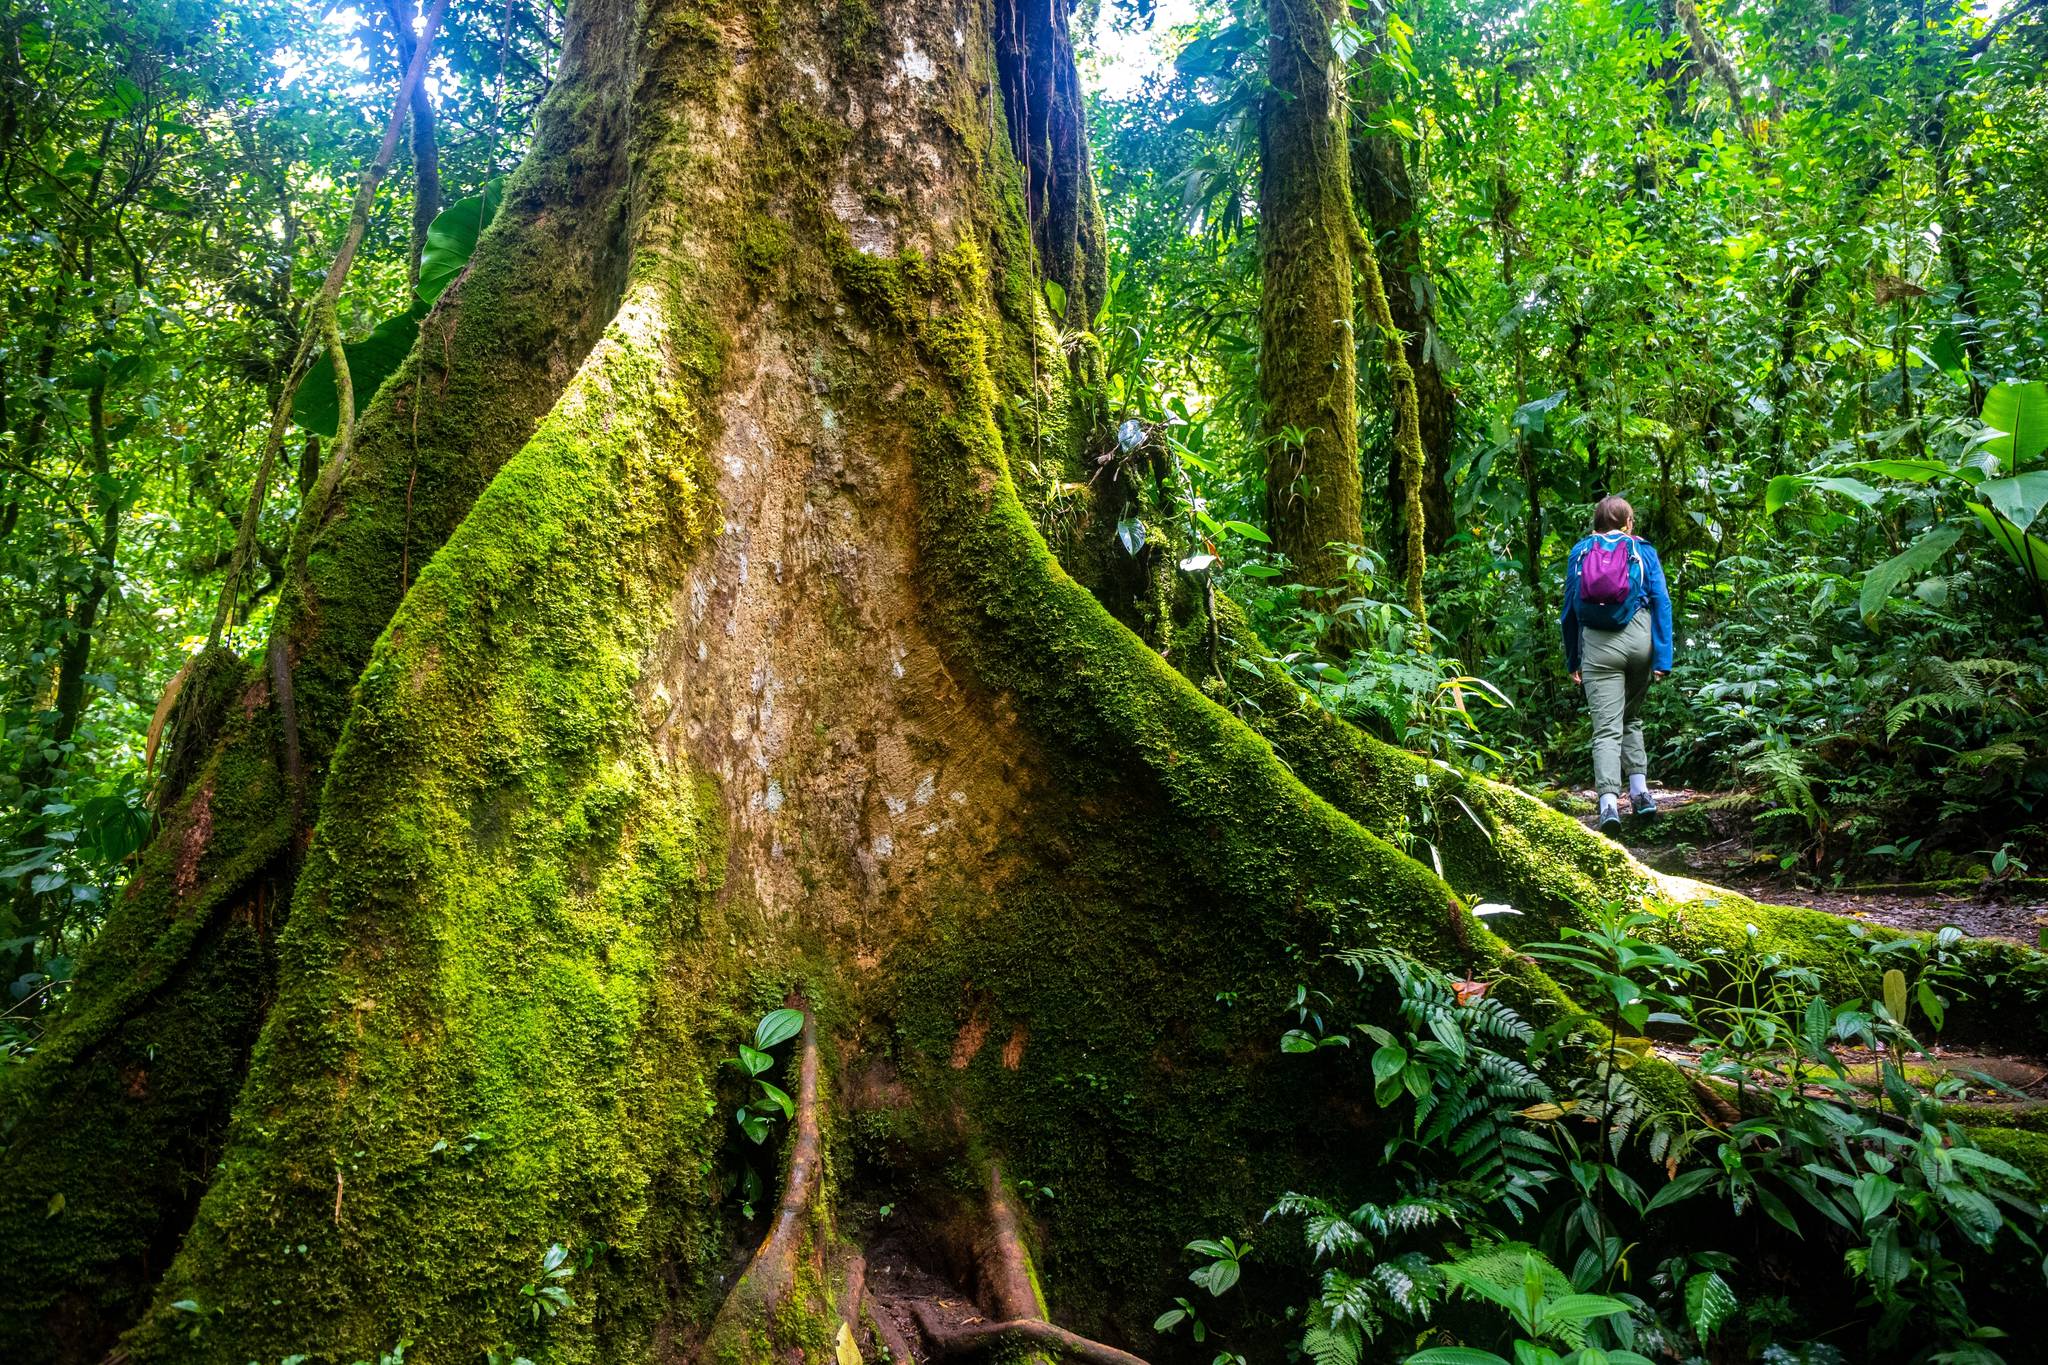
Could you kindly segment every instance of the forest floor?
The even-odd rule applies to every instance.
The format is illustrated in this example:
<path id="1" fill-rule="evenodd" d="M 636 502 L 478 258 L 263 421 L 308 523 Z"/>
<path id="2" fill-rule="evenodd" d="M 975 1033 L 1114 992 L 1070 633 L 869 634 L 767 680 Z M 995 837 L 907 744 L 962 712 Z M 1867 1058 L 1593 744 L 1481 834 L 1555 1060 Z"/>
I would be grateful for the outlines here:
<path id="1" fill-rule="evenodd" d="M 1660 809 L 1655 817 L 1625 819 L 1620 841 L 1642 862 L 1660 871 L 1722 884 L 1760 901 L 1807 906 L 1842 916 L 1902 929 L 1930 931 L 1953 925 L 1972 937 L 2001 938 L 2035 946 L 2048 919 L 2048 889 L 2038 878 L 2013 882 L 1863 883 L 1835 887 L 1784 869 L 1777 853 L 1758 846 L 1750 819 L 1753 807 L 1744 806 L 1738 793 L 1652 787 Z M 1589 827 L 1595 824 L 1593 792 L 1578 792 L 1575 812 Z"/>

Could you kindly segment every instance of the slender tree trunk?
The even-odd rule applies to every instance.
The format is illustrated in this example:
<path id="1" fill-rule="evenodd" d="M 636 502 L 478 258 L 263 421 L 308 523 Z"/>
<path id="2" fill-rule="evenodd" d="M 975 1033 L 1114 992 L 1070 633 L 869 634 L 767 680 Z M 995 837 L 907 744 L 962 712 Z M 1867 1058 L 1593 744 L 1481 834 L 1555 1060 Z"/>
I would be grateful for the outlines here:
<path id="1" fill-rule="evenodd" d="M 1267 0 L 1269 89 L 1261 106 L 1260 244 L 1262 268 L 1260 389 L 1265 406 L 1267 520 L 1276 545 L 1291 560 L 1298 581 L 1327 587 L 1344 571 L 1344 554 L 1330 546 L 1356 544 L 1361 537 L 1351 236 L 1355 230 L 1350 195 L 1347 138 L 1339 114 L 1339 85 L 1330 27 L 1340 7 L 1325 0 Z"/>
<path id="2" fill-rule="evenodd" d="M 1767 448 L 1768 468 L 1774 473 L 1784 472 L 1787 463 L 1785 446 L 1786 410 L 1790 402 L 1799 342 L 1804 325 L 1807 301 L 1820 276 L 1819 266 L 1809 263 L 1793 270 L 1779 307 L 1779 346 L 1771 375 L 1770 424 Z"/>
<path id="3" fill-rule="evenodd" d="M 1525 580 L 1540 616 L 1545 610 L 1542 585 L 1541 552 L 1543 536 L 1540 470 L 1533 445 L 1522 427 L 1516 423 L 1513 434 L 1527 505 L 1524 527 Z M 1520 198 L 1508 180 L 1504 163 L 1495 167 L 1493 223 L 1499 242 L 1501 284 L 1508 298 L 1515 298 L 1516 282 L 1513 217 Z M 1518 326 L 1512 341 L 1517 409 L 1528 402 L 1524 338 Z M 1498 86 L 1494 97 L 1498 108 Z"/>
<path id="4" fill-rule="evenodd" d="M 1053 321 L 1067 329 L 1088 329 L 1107 295 L 1107 257 L 1104 222 L 1090 165 L 1085 116 L 1068 32 L 1069 0 L 993 0 L 997 67 L 1012 149 L 1026 174 L 1025 207 L 1044 276 L 1060 287 L 1048 302 L 1063 302 Z"/>
<path id="5" fill-rule="evenodd" d="M 423 250 L 428 231 L 443 205 L 435 113 L 426 80 L 411 86 L 409 132 L 414 174 L 408 276 L 409 284 L 417 286 Z M 418 41 L 412 25 L 420 12 L 415 0 L 386 0 L 396 37 L 401 71 L 411 66 Z"/>
<path id="6" fill-rule="evenodd" d="M 100 613 L 115 581 L 123 511 L 119 480 L 113 469 L 105 413 L 106 382 L 103 376 L 88 392 L 88 435 L 100 522 L 93 546 L 89 581 L 69 619 L 61 653 L 53 706 L 55 715 L 50 738 L 59 747 L 73 739 L 85 708 L 87 684 Z"/>
<path id="7" fill-rule="evenodd" d="M 839 11 L 584 0 L 531 157 L 463 281 L 442 298 L 409 365 L 366 411 L 328 516 L 299 529 L 307 570 L 287 583 L 273 649 L 294 657 L 316 825 L 301 861 L 280 798 L 274 707 L 260 666 L 224 669 L 218 737 L 81 970 L 66 1017 L 30 1062 L 0 1074 L 10 1125 L 0 1200 L 0 1346 L 9 1361 L 95 1360 L 116 1331 L 133 1365 L 374 1358 L 406 1341 L 409 1358 L 831 1364 L 846 1346 L 912 1350 L 872 1307 L 857 1186 L 967 1266 L 980 1327 L 929 1326 L 927 1348 L 1018 1344 L 1133 1365 L 1104 1339 L 1139 1345 L 1189 1229 L 1233 1225 L 1357 1149 L 1301 1118 L 1299 1075 L 1271 1043 L 1307 942 L 1394 944 L 1484 979 L 1549 1018 L 1565 998 L 1470 915 L 1460 895 L 1509 900 L 1542 938 L 1609 898 L 1686 895 L 1534 799 L 1382 746 L 1313 706 L 1219 601 L 1219 638 L 1249 729 L 1122 627 L 1052 556 L 1018 501 L 1010 469 L 1034 449 L 1013 408 L 1034 377 L 1032 336 L 1050 328 L 999 87 L 991 9 L 904 1 Z M 745 1082 L 725 1064 L 764 1007 L 789 999 L 808 1016 L 782 1078 L 794 1112 L 755 1227 L 725 1181 L 756 1149 L 731 1122 Z M 1694 956 L 1764 932 L 1794 960 L 1836 920 L 1724 899 L 1686 905 L 1671 940 Z M 1389 842 L 1441 800 L 1442 879 Z M 1867 954 L 1814 953 L 1827 991 L 1870 994 Z M 1013 1192 L 1018 1177 L 1060 1190 L 1038 1239 Z M 1054 408 L 1078 401 L 1059 373 L 1038 372 Z M 433 557 L 402 586 L 404 547 Z"/>
<path id="8" fill-rule="evenodd" d="M 1950 108 L 1951 92 L 1944 91 L 1936 97 L 1935 107 L 1928 120 L 1934 127 L 1924 139 L 1930 146 L 1937 210 L 1942 229 L 1942 251 L 1950 280 L 1957 291 L 1951 316 L 1963 320 L 1958 330 L 1963 351 L 1970 364 L 1968 384 L 1971 413 L 1980 415 L 1987 391 L 1985 382 L 1986 354 L 1979 325 L 1974 273 L 1970 255 L 1970 234 L 1964 218 L 1964 207 L 1955 178 L 1955 130 Z"/>
<path id="9" fill-rule="evenodd" d="M 1405 498 L 1393 512 L 1402 526 L 1400 572 L 1407 606 L 1418 630 L 1417 644 L 1428 649 L 1427 617 L 1423 583 L 1426 564 L 1426 526 L 1424 506 L 1425 454 L 1422 442 L 1416 379 L 1408 359 L 1404 336 L 1395 321 L 1372 241 L 1361 233 L 1356 243 L 1358 276 L 1365 305 L 1364 314 L 1380 337 L 1395 404 L 1395 449 Z"/>
<path id="10" fill-rule="evenodd" d="M 1390 133 L 1369 134 L 1362 119 L 1355 123 L 1351 147 L 1354 197 L 1364 210 L 1364 221 L 1381 268 L 1394 327 L 1403 335 L 1405 354 L 1413 378 L 1420 436 L 1425 456 L 1420 498 L 1426 526 L 1425 545 L 1430 553 L 1441 551 L 1455 528 L 1449 488 L 1449 473 L 1455 417 L 1455 397 L 1442 368 L 1443 345 L 1435 317 L 1435 288 L 1423 262 L 1419 224 L 1421 210 L 1414 197 L 1402 142 Z M 1388 473 L 1391 560 L 1405 563 L 1405 520 L 1400 511 L 1409 500 L 1400 460 L 1390 461 Z"/>

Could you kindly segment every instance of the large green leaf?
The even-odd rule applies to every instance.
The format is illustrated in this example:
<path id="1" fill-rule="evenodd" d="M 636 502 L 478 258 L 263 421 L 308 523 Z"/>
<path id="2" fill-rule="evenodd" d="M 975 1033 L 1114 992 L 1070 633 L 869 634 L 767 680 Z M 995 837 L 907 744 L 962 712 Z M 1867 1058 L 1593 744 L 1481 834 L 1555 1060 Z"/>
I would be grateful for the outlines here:
<path id="1" fill-rule="evenodd" d="M 1866 623 L 1873 623 L 1884 603 L 1901 584 L 1936 563 L 1960 538 L 1961 527 L 1945 524 L 1930 528 L 1899 554 L 1872 568 L 1866 575 L 1860 594 L 1859 609 Z"/>
<path id="2" fill-rule="evenodd" d="M 502 177 L 489 181 L 480 194 L 468 196 L 443 209 L 430 225 L 422 250 L 417 292 L 421 303 L 432 304 L 469 263 L 482 232 L 494 217 L 503 195 L 503 181 Z"/>
<path id="3" fill-rule="evenodd" d="M 1897 479 L 1915 483 L 1924 483 L 1954 472 L 1946 463 L 1931 459 L 1905 459 L 1901 458 L 1854 462 L 1846 467 L 1870 473 L 1880 477 Z"/>
<path id="4" fill-rule="evenodd" d="M 2048 581 L 2048 542 L 2020 529 L 1995 510 L 1982 504 L 1972 503 L 1967 506 L 1990 531 L 1993 537 L 2034 582 Z"/>
<path id="5" fill-rule="evenodd" d="M 1766 514 L 1774 513 L 1801 495 L 1808 483 L 1806 476 L 1782 474 L 1774 477 L 1766 488 L 1764 506 Z"/>
<path id="6" fill-rule="evenodd" d="M 1985 443 L 1984 449 L 1998 457 L 2005 469 L 2012 470 L 2023 466 L 2048 450 L 2048 383 L 2037 380 L 2023 383 L 2004 383 L 1993 388 L 1986 395 L 1983 412 L 1984 423 L 2004 435 Z"/>
<path id="7" fill-rule="evenodd" d="M 1836 476 L 1813 480 L 1813 487 L 1847 497 L 1865 507 L 1875 507 L 1883 498 L 1884 492 L 1854 477 Z"/>
<path id="8" fill-rule="evenodd" d="M 1977 495 L 2022 530 L 2028 530 L 2048 503 L 2048 468 L 2012 477 L 1983 482 L 1977 486 Z"/>
<path id="9" fill-rule="evenodd" d="M 420 320 L 426 315 L 424 306 L 416 305 L 412 310 L 386 320 L 360 341 L 344 343 L 353 391 L 355 412 L 359 416 L 385 380 L 404 362 L 417 338 Z M 336 379 L 331 357 L 323 353 L 310 369 L 293 400 L 292 418 L 303 428 L 330 438 L 337 433 L 339 409 Z"/>
<path id="10" fill-rule="evenodd" d="M 1960 334 L 1954 325 L 1938 329 L 1931 339 L 1927 351 L 1923 353 L 1933 366 L 1952 379 L 1963 380 L 1968 377 L 1969 359 Z"/>

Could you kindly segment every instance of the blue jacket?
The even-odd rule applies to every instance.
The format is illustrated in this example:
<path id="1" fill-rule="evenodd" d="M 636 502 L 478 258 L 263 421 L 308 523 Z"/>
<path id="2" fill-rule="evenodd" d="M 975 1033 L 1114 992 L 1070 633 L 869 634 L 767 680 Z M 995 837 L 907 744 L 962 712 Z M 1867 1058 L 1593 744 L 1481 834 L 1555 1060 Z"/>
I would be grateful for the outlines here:
<path id="1" fill-rule="evenodd" d="M 1652 608 L 1652 670 L 1670 671 L 1673 659 L 1673 617 L 1666 581 L 1657 552 L 1649 542 L 1636 536 L 1633 542 L 1643 561 L 1643 580 L 1625 604 L 1622 616 L 1624 625 L 1631 621 L 1646 600 Z M 1589 535 L 1573 547 L 1568 558 L 1560 623 L 1568 671 L 1577 672 L 1580 668 L 1581 625 L 1579 619 L 1580 561 L 1593 540 Z"/>

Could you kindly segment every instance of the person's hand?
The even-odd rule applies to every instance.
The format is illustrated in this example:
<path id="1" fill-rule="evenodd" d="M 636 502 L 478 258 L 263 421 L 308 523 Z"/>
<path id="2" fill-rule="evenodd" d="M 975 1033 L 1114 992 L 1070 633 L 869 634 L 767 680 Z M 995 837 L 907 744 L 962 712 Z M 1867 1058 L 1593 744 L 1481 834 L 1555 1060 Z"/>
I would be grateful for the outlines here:
<path id="1" fill-rule="evenodd" d="M 1574 685 L 1583 686 L 1582 671 L 1575 670 L 1570 673 L 1570 678 Z"/>
<path id="2" fill-rule="evenodd" d="M 1653 682 L 1661 682 L 1670 676 L 1670 670 L 1653 670 L 1652 678 Z"/>

